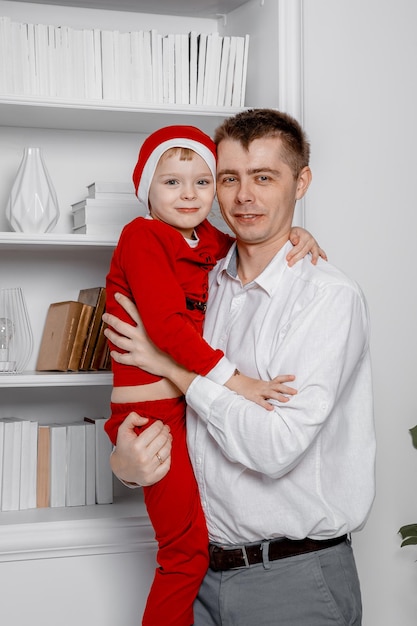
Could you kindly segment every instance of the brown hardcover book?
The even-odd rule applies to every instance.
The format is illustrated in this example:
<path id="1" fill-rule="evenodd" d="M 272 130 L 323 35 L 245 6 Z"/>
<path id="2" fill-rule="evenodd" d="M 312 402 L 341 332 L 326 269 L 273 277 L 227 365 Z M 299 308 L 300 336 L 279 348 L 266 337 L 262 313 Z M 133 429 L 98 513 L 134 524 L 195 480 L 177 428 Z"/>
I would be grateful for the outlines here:
<path id="1" fill-rule="evenodd" d="M 103 370 L 106 371 L 111 370 L 111 365 L 110 348 L 108 344 L 108 342 L 106 342 L 106 346 L 103 352 L 99 365 L 99 370 Z"/>
<path id="2" fill-rule="evenodd" d="M 104 322 L 102 322 L 100 328 L 98 336 L 91 360 L 89 370 L 99 370 L 102 362 L 103 356 L 106 350 L 107 346 L 107 339 L 105 335 L 104 336 L 104 331 L 107 326 Z"/>
<path id="3" fill-rule="evenodd" d="M 78 371 L 80 368 L 80 363 L 92 318 L 94 311 L 94 307 L 87 304 L 83 304 L 83 309 L 82 309 L 70 357 L 68 366 L 68 370 L 73 371 Z"/>
<path id="4" fill-rule="evenodd" d="M 37 471 L 37 507 L 41 508 L 50 507 L 50 427 L 47 425 L 39 425 L 38 436 L 38 448 Z"/>
<path id="5" fill-rule="evenodd" d="M 75 343 L 80 322 L 84 320 L 85 313 L 84 308 L 86 305 L 77 301 L 63 301 L 65 302 L 52 303 L 48 310 L 36 366 L 36 370 L 41 371 L 68 371 L 72 357 L 71 367 L 73 367 L 74 360 L 77 355 L 73 356 L 74 345 L 79 350 L 78 363 L 83 345 L 79 348 L 78 339 Z M 80 341 L 85 341 L 85 328 L 83 340 L 80 334 Z M 79 328 L 81 333 L 82 327 Z"/>
<path id="6" fill-rule="evenodd" d="M 90 365 L 93 352 L 102 320 L 102 316 L 105 310 L 106 296 L 106 291 L 104 287 L 95 287 L 80 290 L 78 300 L 79 301 L 94 307 L 94 309 L 80 361 L 79 368 L 81 370 L 88 370 Z"/>

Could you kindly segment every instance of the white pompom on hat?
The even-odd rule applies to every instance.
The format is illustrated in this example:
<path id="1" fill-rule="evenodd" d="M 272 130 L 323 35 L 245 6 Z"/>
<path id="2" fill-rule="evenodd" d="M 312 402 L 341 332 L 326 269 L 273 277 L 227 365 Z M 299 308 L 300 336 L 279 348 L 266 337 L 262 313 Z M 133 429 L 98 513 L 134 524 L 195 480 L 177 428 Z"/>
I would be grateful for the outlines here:
<path id="1" fill-rule="evenodd" d="M 137 162 L 132 176 L 136 194 L 145 211 L 148 212 L 148 200 L 149 190 L 159 159 L 168 149 L 177 147 L 182 148 L 189 148 L 198 154 L 207 164 L 212 174 L 215 186 L 216 180 L 216 146 L 210 137 L 196 127 L 183 125 L 173 125 L 159 129 L 147 137 L 140 149 Z"/>

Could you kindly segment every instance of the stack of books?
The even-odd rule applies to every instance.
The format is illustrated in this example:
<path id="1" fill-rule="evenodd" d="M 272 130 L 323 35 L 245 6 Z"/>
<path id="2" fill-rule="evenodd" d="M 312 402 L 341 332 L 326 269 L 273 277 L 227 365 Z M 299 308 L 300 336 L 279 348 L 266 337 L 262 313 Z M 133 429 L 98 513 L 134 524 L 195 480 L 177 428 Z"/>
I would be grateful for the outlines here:
<path id="1" fill-rule="evenodd" d="M 134 192 L 133 183 L 109 182 L 96 182 L 87 186 L 88 194 L 86 198 L 71 205 L 73 224 L 73 233 L 77 234 L 98 235 L 117 239 L 124 225 L 143 213 Z"/>
<path id="2" fill-rule="evenodd" d="M 106 326 L 102 320 L 102 316 L 105 310 L 106 292 L 105 287 L 93 287 L 80 290 L 77 300 L 70 300 L 51 304 L 48 309 L 39 350 L 36 367 L 36 371 L 77 371 L 110 370 L 111 366 L 108 343 L 104 333 Z"/>
<path id="3" fill-rule="evenodd" d="M 113 480 L 109 461 L 112 445 L 104 429 L 105 418 L 86 418 L 82 421 L 69 424 L 40 424 L 36 421 L 5 417 L 0 419 L 0 499 L 2 511 L 22 510 L 36 508 L 93 505 L 113 503 Z"/>
<path id="4" fill-rule="evenodd" d="M 64 99 L 128 102 L 138 104 L 182 104 L 239 107 L 244 106 L 248 56 L 249 36 L 221 36 L 216 32 L 208 34 L 193 31 L 183 34 L 160 34 L 155 29 L 126 32 L 88 28 L 82 30 L 66 26 L 14 22 L 8 17 L 0 17 L 0 59 L 8 59 L 7 63 L 0 63 L 0 93 Z"/>

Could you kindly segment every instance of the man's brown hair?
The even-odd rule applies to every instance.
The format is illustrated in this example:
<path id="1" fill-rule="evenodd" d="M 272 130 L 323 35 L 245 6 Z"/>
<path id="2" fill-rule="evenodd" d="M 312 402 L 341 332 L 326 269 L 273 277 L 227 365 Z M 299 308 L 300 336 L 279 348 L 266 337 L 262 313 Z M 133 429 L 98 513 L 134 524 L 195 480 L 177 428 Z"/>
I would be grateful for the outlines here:
<path id="1" fill-rule="evenodd" d="M 222 140 L 229 139 L 237 141 L 247 150 L 253 140 L 268 137 L 279 137 L 282 142 L 283 150 L 282 157 L 291 169 L 296 179 L 301 170 L 309 164 L 310 150 L 310 144 L 303 129 L 296 119 L 285 113 L 272 109 L 261 108 L 243 111 L 232 117 L 225 120 L 215 131 L 214 140 L 217 147 Z"/>

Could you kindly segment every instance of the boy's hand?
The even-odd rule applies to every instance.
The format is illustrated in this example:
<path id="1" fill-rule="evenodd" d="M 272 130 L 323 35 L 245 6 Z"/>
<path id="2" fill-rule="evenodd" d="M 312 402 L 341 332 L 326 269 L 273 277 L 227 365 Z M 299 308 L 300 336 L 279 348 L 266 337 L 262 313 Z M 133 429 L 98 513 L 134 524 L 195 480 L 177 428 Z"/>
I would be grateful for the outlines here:
<path id="1" fill-rule="evenodd" d="M 315 265 L 319 257 L 320 257 L 327 261 L 327 255 L 321 248 L 313 236 L 306 230 L 300 227 L 293 227 L 290 232 L 289 238 L 294 247 L 287 255 L 286 259 L 290 267 L 303 258 L 309 253 L 311 254 L 311 262 Z"/>
<path id="2" fill-rule="evenodd" d="M 246 398 L 258 404 L 268 410 L 273 410 L 274 406 L 267 399 L 271 399 L 283 402 L 288 402 L 289 397 L 296 394 L 297 390 L 284 384 L 295 380 L 295 376 L 291 375 L 280 375 L 270 381 L 257 380 L 244 375 L 237 371 L 227 382 L 225 386 Z"/>

